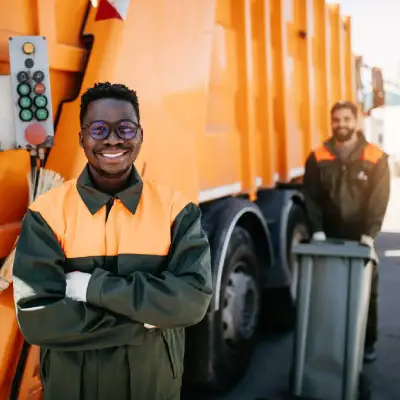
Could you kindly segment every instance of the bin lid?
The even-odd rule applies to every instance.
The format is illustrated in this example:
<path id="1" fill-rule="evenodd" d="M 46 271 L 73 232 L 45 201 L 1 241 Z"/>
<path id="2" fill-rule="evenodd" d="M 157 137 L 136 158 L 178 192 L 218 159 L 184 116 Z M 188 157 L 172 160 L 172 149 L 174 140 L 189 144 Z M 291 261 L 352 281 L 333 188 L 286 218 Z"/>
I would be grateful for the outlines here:
<path id="1" fill-rule="evenodd" d="M 359 259 L 372 260 L 375 258 L 375 251 L 369 247 L 361 244 L 355 241 L 328 240 L 321 242 L 300 243 L 293 247 L 293 253 L 296 255 L 302 255 L 326 257 L 342 257 Z"/>

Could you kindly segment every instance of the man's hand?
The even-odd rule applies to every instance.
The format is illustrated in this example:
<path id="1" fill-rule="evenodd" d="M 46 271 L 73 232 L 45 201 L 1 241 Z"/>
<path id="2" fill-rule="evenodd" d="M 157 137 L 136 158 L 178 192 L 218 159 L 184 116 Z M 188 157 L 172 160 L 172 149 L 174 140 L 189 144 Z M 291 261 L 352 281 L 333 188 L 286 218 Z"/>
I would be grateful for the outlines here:
<path id="1" fill-rule="evenodd" d="M 144 327 L 147 329 L 151 329 L 156 328 L 158 327 L 148 324 L 144 324 Z"/>
<path id="2" fill-rule="evenodd" d="M 361 240 L 360 238 L 360 243 L 367 246 L 371 248 L 374 248 L 374 239 L 371 237 L 367 235 L 362 235 Z"/>
<path id="3" fill-rule="evenodd" d="M 312 240 L 315 241 L 326 241 L 326 234 L 322 231 L 318 231 L 320 232 L 315 232 L 312 237 Z"/>
<path id="4" fill-rule="evenodd" d="M 65 296 L 74 300 L 86 302 L 87 288 L 92 274 L 75 271 L 76 272 L 66 273 L 66 282 L 67 284 Z"/>

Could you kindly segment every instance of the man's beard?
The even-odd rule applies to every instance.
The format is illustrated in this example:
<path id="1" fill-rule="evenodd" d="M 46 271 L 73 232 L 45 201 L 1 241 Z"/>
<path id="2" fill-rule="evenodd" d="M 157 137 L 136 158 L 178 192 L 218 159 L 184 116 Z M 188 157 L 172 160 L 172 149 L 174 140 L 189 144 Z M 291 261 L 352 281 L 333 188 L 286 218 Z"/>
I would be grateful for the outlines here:
<path id="1" fill-rule="evenodd" d="M 348 128 L 338 128 L 333 131 L 333 135 L 336 141 L 341 142 L 346 142 L 350 140 L 352 138 L 355 131 L 355 128 L 352 129 Z M 344 131 L 345 129 L 345 133 Z"/>

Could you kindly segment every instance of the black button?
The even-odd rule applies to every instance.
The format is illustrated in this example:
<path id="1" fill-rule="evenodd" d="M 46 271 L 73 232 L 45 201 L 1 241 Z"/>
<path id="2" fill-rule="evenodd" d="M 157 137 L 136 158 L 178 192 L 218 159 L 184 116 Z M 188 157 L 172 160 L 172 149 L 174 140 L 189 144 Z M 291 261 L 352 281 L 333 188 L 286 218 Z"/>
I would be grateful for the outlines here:
<path id="1" fill-rule="evenodd" d="M 41 71 L 36 71 L 33 75 L 33 80 L 38 83 L 43 81 L 44 79 L 44 73 Z"/>
<path id="2" fill-rule="evenodd" d="M 34 63 L 33 59 L 29 58 L 28 57 L 25 61 L 25 65 L 27 69 L 28 68 L 31 69 L 34 65 Z"/>
<path id="3" fill-rule="evenodd" d="M 29 74 L 27 72 L 23 71 L 22 71 L 17 74 L 17 79 L 20 83 L 24 83 L 28 81 L 29 79 Z"/>

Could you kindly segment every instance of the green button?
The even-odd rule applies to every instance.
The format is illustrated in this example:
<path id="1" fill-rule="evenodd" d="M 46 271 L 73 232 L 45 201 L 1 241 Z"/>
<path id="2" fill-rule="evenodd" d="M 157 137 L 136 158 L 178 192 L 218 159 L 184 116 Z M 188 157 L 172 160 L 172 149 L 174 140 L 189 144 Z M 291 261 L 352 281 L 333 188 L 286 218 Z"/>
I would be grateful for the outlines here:
<path id="1" fill-rule="evenodd" d="M 19 99 L 19 104 L 21 108 L 27 108 L 31 107 L 32 103 L 32 102 L 31 98 L 27 96 L 24 96 Z"/>
<path id="2" fill-rule="evenodd" d="M 33 114 L 31 110 L 27 109 L 22 109 L 20 113 L 20 119 L 23 121 L 28 122 L 26 121 L 31 121 L 33 117 Z"/>
<path id="3" fill-rule="evenodd" d="M 17 90 L 20 95 L 25 96 L 31 93 L 31 89 L 29 85 L 29 84 L 24 83 L 19 85 L 18 86 Z"/>
<path id="4" fill-rule="evenodd" d="M 41 108 L 36 110 L 36 119 L 40 121 L 43 121 L 47 119 L 48 117 L 48 110 L 44 108 Z"/>
<path id="5" fill-rule="evenodd" d="M 37 108 L 43 108 L 47 106 L 47 98 L 45 96 L 39 95 L 35 97 L 34 102 Z"/>

